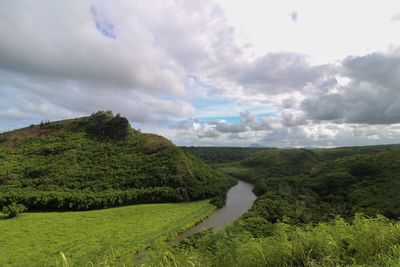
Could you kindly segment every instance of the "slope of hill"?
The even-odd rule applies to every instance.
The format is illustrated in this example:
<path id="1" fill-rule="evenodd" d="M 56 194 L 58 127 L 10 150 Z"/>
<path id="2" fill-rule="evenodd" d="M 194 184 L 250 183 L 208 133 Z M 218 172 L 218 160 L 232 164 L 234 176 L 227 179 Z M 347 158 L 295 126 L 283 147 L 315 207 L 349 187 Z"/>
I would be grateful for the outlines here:
<path id="1" fill-rule="evenodd" d="M 381 214 L 389 218 L 396 219 L 400 216 L 400 199 L 398 195 L 400 188 L 400 152 L 397 145 L 385 146 L 307 150 L 309 149 L 279 149 L 260 152 L 229 167 L 225 167 L 233 176 L 236 170 L 239 174 L 255 182 L 257 193 L 261 196 L 253 207 L 253 211 L 272 221 L 280 220 L 285 216 L 291 218 L 298 223 L 302 223 L 311 221 L 316 222 L 333 218 L 336 214 L 345 217 L 352 217 L 355 213 L 360 212 L 369 215 Z"/>
<path id="2" fill-rule="evenodd" d="M 124 266 L 132 266 L 132 260 L 135 255 L 153 243 L 173 238 L 180 232 L 188 228 L 214 211 L 214 207 L 204 200 L 187 203 L 170 203 L 134 205 L 109 209 L 73 212 L 39 212 L 27 213 L 11 220 L 0 218 L 0 234 L 1 238 L 0 266 L 66 266 L 61 263 L 60 251 L 68 258 L 69 266 L 119 266 L 114 261 L 131 261 Z M 110 256 L 114 257 L 105 264 L 106 258 Z M 56 264 L 58 257 L 61 264 Z"/>
<path id="3" fill-rule="evenodd" d="M 171 202 L 195 200 L 209 198 L 223 194 L 234 182 L 224 175 L 181 150 L 163 137 L 152 134 L 145 134 L 131 128 L 127 120 L 119 115 L 113 116 L 111 112 L 99 112 L 88 117 L 41 124 L 5 133 L 0 136 L 0 206 L 13 202 L 22 203 L 30 209 L 41 210 L 59 209 L 64 210 L 81 210 L 102 208 L 129 204 L 159 202 Z"/>
<path id="4" fill-rule="evenodd" d="M 255 184 L 255 192 L 260 196 L 253 206 L 248 215 L 253 213 L 273 222 L 286 218 L 291 219 L 293 223 L 300 223 L 324 221 L 339 215 L 348 218 L 358 212 L 362 212 L 368 215 L 382 214 L 389 218 L 396 219 L 400 217 L 400 199 L 398 195 L 400 188 L 400 145 L 383 145 L 379 146 L 353 147 L 346 147 L 327 149 L 286 149 L 268 148 L 255 150 L 251 148 L 244 148 L 240 150 L 240 155 L 249 155 L 239 160 L 225 161 L 221 164 L 214 164 L 223 172 Z M 207 152 L 212 155 L 217 154 L 226 159 L 236 158 L 230 154 L 234 151 L 224 148 L 192 148 L 188 151 L 202 151 L 193 154 L 207 157 Z M 224 153 L 229 153 L 225 158 Z"/>
<path id="5" fill-rule="evenodd" d="M 350 147 L 327 149 L 273 149 L 269 148 L 256 151 L 250 149 L 240 149 L 240 155 L 248 153 L 247 157 L 230 161 L 226 160 L 213 165 L 223 171 L 254 183 L 256 192 L 259 196 L 250 210 L 232 225 L 227 227 L 215 234 L 210 231 L 197 234 L 173 248 L 155 248 L 146 261 L 151 266 L 152 262 L 162 261 L 162 256 L 168 253 L 176 266 L 184 265 L 199 266 L 400 266 L 400 196 L 400 145 L 388 145 L 386 146 Z M 234 148 L 197 148 L 201 152 L 195 154 L 202 158 L 208 159 L 207 152 L 227 159 L 236 157 L 223 154 L 233 152 Z M 190 148 L 192 153 L 196 148 Z"/>
<path id="6" fill-rule="evenodd" d="M 265 148 L 251 147 L 196 147 L 193 146 L 189 147 L 182 147 L 180 148 L 195 156 L 210 164 L 221 164 L 236 161 L 242 160 L 250 156 L 259 151 L 265 150 Z"/>

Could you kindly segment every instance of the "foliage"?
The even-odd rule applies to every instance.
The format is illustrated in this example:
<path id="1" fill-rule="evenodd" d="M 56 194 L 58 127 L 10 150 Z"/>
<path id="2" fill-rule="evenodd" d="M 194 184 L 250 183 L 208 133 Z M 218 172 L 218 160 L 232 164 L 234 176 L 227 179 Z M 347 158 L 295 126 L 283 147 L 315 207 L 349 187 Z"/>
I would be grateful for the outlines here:
<path id="1" fill-rule="evenodd" d="M 7 135 L 4 133 L 0 133 L 0 143 L 6 142 L 7 140 Z"/>
<path id="2" fill-rule="evenodd" d="M 86 130 L 90 133 L 99 136 L 104 137 L 108 137 L 112 139 L 119 140 L 127 139 L 129 137 L 130 127 L 129 122 L 126 118 L 122 117 L 118 114 L 114 117 L 111 111 L 102 112 L 104 111 L 100 111 L 90 116 L 90 117 L 88 122 L 86 126 Z"/>
<path id="3" fill-rule="evenodd" d="M 231 147 L 196 147 L 190 146 L 192 147 L 181 147 L 182 149 L 195 156 L 203 160 L 208 163 L 213 164 L 217 163 L 219 164 L 242 160 L 248 157 L 257 152 L 262 150 L 262 148 L 253 148 Z"/>
<path id="4" fill-rule="evenodd" d="M 200 213 L 182 213 L 186 203 L 179 205 L 179 210 L 160 215 L 148 205 L 141 211 L 130 211 L 129 218 L 120 214 L 116 217 L 103 217 L 109 210 L 57 214 L 57 217 L 66 214 L 61 221 L 54 220 L 65 225 L 73 224 L 68 229 L 76 229 L 78 221 L 84 224 L 78 229 L 91 228 L 93 238 L 105 234 L 101 241 L 89 238 L 84 248 L 71 249 L 84 238 L 74 236 L 74 232 L 68 233 L 74 241 L 53 246 L 63 254 L 48 250 L 46 255 L 61 256 L 60 262 L 82 263 L 98 266 L 352 266 L 400 266 L 400 222 L 391 221 L 400 217 L 400 145 L 322 149 L 229 148 L 193 147 L 176 148 L 172 143 L 157 135 L 144 134 L 130 128 L 128 138 L 116 138 L 105 130 L 114 116 L 106 111 L 86 118 L 49 123 L 40 128 L 36 126 L 8 133 L 6 141 L 0 144 L 0 204 L 7 205 L 13 202 L 22 203 L 35 209 L 77 210 L 96 209 L 136 203 L 188 201 L 207 198 L 216 206 L 223 206 L 225 193 L 234 182 L 229 175 L 255 184 L 255 193 L 259 196 L 249 211 L 237 222 L 216 233 L 208 231 L 197 234 L 172 247 L 162 242 L 153 242 L 150 248 L 145 247 L 164 233 L 178 232 L 183 229 L 181 224 L 173 231 L 164 225 L 147 231 L 153 224 L 160 225 L 168 221 L 175 223 L 187 219 L 192 223 L 213 210 L 205 201 Z M 2 227 L 0 222 L 0 229 L 13 229 L 3 236 L 11 242 L 7 247 L 19 248 L 22 236 L 7 236 L 20 232 L 9 225 Z M 135 241 L 124 239 L 118 234 L 132 233 L 133 229 L 146 231 L 146 236 L 136 236 Z M 56 234 L 47 216 L 46 226 L 50 224 L 51 233 L 45 233 L 47 237 L 54 235 L 54 244 L 65 239 L 64 235 Z M 48 216 L 52 213 L 32 213 L 10 221 L 16 223 L 40 214 Z M 28 229 L 37 231 L 43 224 L 30 220 Z M 102 214 L 95 219 L 81 218 L 81 214 Z M 132 228 L 123 226 L 120 219 L 127 223 L 138 223 Z M 114 212 L 132 207 L 110 209 Z M 142 221 L 148 217 L 153 221 Z M 28 223 L 17 226 L 24 228 Z M 211 164 L 202 163 L 199 158 Z"/>
<path id="5" fill-rule="evenodd" d="M 327 221 L 339 215 L 350 219 L 357 211 L 370 215 L 382 214 L 395 220 L 400 217 L 400 198 L 398 193 L 400 189 L 400 145 L 386 145 L 386 146 L 350 147 L 327 149 L 259 149 L 245 158 L 238 161 L 226 161 L 222 164 L 214 165 L 225 173 L 255 184 L 255 193 L 261 197 L 255 203 L 250 212 L 269 220 L 274 221 L 283 219 L 283 214 L 291 223 L 301 223 Z M 212 155 L 224 153 L 228 150 L 216 148 L 207 148 Z M 275 215 L 270 214 L 272 207 L 275 207 Z M 205 154 L 205 148 L 198 148 Z M 240 153 L 245 154 L 245 147 Z M 254 151 L 250 147 L 248 151 Z M 196 147 L 190 150 L 195 151 Z"/>
<path id="6" fill-rule="evenodd" d="M 76 210 L 97 209 L 130 204 L 187 201 L 223 196 L 234 180 L 174 146 L 171 142 L 160 136 L 141 133 L 129 127 L 129 136 L 125 139 L 127 120 L 118 115 L 114 117 L 111 112 L 99 112 L 89 117 L 63 121 L 43 123 L 42 127 L 37 126 L 25 128 L 7 133 L 7 141 L 0 144 L 0 207 L 16 202 L 23 204 L 31 210 Z"/>
<path id="7" fill-rule="evenodd" d="M 13 203 L 9 204 L 11 205 L 4 206 L 2 210 L 5 215 L 9 218 L 13 218 L 20 214 L 21 213 L 27 210 L 27 209 L 24 205 L 13 202 Z"/>
<path id="8" fill-rule="evenodd" d="M 68 262 L 70 266 L 90 266 L 89 261 L 104 267 L 104 262 L 108 261 L 110 265 L 119 261 L 130 261 L 140 251 L 159 240 L 174 238 L 180 232 L 188 228 L 209 215 L 215 208 L 206 201 L 172 204 L 150 204 L 138 205 L 93 211 L 77 212 L 43 212 L 27 213 L 12 220 L 0 220 L 0 238 L 1 242 L 0 257 L 0 266 L 54 266 L 56 258 L 60 258 L 58 263 Z M 61 250 L 65 256 L 66 260 L 62 260 L 59 256 Z"/>
<path id="9" fill-rule="evenodd" d="M 400 223 L 394 223 L 381 216 L 370 218 L 357 215 L 352 223 L 348 223 L 343 219 L 338 217 L 331 223 L 320 223 L 316 226 L 308 225 L 301 227 L 295 227 L 286 223 L 277 223 L 269 227 L 270 235 L 265 237 L 255 237 L 243 228 L 243 221 L 239 221 L 234 225 L 221 231 L 216 234 L 208 233 L 194 237 L 174 248 L 162 247 L 155 247 L 142 262 L 146 266 L 153 266 L 157 263 L 162 266 L 350 266 L 398 266 L 400 262 Z"/>
<path id="10" fill-rule="evenodd" d="M 210 202 L 212 204 L 218 208 L 222 208 L 226 204 L 226 200 L 224 196 L 222 195 L 218 195 L 220 196 L 217 196 L 211 199 Z"/>

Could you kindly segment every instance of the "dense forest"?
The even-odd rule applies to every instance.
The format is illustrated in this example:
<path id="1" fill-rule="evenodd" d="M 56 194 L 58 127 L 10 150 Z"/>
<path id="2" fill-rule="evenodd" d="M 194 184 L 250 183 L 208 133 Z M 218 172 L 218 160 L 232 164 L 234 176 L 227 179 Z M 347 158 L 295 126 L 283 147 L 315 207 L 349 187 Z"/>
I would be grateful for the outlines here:
<path id="1" fill-rule="evenodd" d="M 138 203 L 171 202 L 188 201 L 215 197 L 220 200 L 228 188 L 235 182 L 231 179 L 187 153 L 178 148 L 165 138 L 152 134 L 145 134 L 130 127 L 128 120 L 120 115 L 115 116 L 110 112 L 97 112 L 88 117 L 54 122 L 44 122 L 21 129 L 1 134 L 0 141 L 0 207 L 16 202 L 25 205 L 30 210 L 79 210 L 96 209 Z"/>
<path id="2" fill-rule="evenodd" d="M 223 157 L 214 166 L 225 173 L 238 178 L 255 184 L 255 192 L 259 197 L 254 206 L 246 216 L 256 214 L 273 223 L 284 218 L 296 223 L 318 222 L 333 219 L 337 214 L 345 218 L 351 217 L 358 212 L 368 215 L 380 214 L 392 219 L 400 218 L 400 198 L 398 194 L 400 190 L 400 145 L 388 145 L 386 146 L 354 147 L 347 147 L 327 149 L 287 149 L 267 148 L 263 149 L 247 148 L 182 148 L 206 161 L 213 162 L 213 157 Z M 239 160 L 230 160 L 234 151 L 240 151 Z"/>
<path id="3" fill-rule="evenodd" d="M 259 196 L 249 211 L 233 224 L 215 233 L 208 231 L 196 234 L 172 247 L 160 246 L 155 247 L 142 262 L 151 266 L 155 261 L 164 266 L 313 266 L 400 266 L 400 224 L 397 220 L 400 215 L 400 198 L 398 194 L 400 187 L 400 145 L 388 145 L 386 146 L 351 147 L 324 149 L 228 148 L 182 147 L 187 151 L 213 165 L 225 173 L 255 184 L 255 193 Z M 239 155 L 233 156 L 236 151 Z"/>

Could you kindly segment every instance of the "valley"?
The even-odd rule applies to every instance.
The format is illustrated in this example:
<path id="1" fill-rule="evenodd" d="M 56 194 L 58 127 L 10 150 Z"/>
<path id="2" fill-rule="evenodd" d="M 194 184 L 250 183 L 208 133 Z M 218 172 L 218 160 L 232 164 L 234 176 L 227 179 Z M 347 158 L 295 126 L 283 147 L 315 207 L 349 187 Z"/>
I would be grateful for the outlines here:
<path id="1" fill-rule="evenodd" d="M 400 186 L 400 145 L 331 148 L 325 149 L 206 147 L 178 147 L 161 136 L 143 133 L 130 127 L 122 116 L 100 111 L 87 117 L 35 125 L 2 134 L 0 146 L 0 204 L 10 209 L 19 205 L 29 210 L 0 218 L 0 265 L 9 266 L 252 266 L 335 266 L 339 265 L 382 266 L 395 266 L 400 260 L 399 190 Z"/>

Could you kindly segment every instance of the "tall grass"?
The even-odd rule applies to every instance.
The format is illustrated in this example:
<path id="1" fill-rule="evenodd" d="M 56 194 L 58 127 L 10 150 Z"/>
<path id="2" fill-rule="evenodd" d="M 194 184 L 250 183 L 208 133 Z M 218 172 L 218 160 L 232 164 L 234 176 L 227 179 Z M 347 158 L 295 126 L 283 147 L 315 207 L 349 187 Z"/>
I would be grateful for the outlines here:
<path id="1" fill-rule="evenodd" d="M 152 204 L 138 205 L 102 210 L 82 212 L 47 212 L 25 213 L 15 219 L 0 219 L 0 266 L 38 266 L 42 267 L 53 266 L 61 267 L 90 266 L 133 266 L 133 257 L 150 246 L 157 247 L 160 242 L 174 238 L 180 233 L 203 219 L 216 209 L 206 201 L 197 202 L 174 204 Z"/>
<path id="2" fill-rule="evenodd" d="M 340 217 L 330 223 L 321 223 L 315 226 L 296 227 L 283 223 L 276 223 L 273 235 L 262 238 L 254 238 L 240 227 L 240 223 L 214 235 L 208 234 L 194 241 L 191 246 L 180 246 L 174 248 L 158 247 L 153 249 L 142 262 L 133 264 L 139 266 L 246 266 L 336 266 L 400 266 L 400 223 L 391 221 L 382 216 L 368 218 L 358 214 L 350 224 Z"/>

